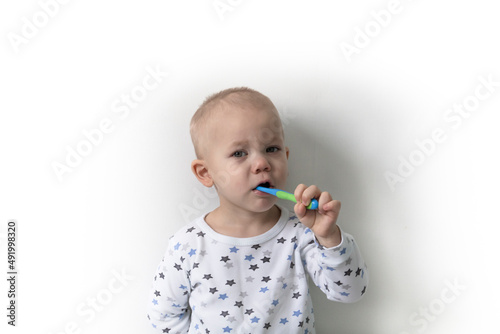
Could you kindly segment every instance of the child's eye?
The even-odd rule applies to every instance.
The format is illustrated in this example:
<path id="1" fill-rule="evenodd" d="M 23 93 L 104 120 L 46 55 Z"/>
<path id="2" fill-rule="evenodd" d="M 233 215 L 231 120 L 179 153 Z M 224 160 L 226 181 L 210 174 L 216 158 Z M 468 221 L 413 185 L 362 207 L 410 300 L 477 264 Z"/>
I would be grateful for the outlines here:
<path id="1" fill-rule="evenodd" d="M 246 153 L 242 151 L 237 151 L 235 152 L 234 152 L 232 156 L 238 158 L 243 157 Z"/>
<path id="2" fill-rule="evenodd" d="M 281 149 L 278 147 L 270 147 L 265 151 L 272 153 L 279 151 Z"/>

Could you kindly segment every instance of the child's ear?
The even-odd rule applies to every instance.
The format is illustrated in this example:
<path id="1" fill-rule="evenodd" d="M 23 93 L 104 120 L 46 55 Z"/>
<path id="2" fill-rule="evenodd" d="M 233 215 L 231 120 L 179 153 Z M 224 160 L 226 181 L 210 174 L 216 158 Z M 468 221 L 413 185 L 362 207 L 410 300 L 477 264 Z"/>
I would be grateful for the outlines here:
<path id="1" fill-rule="evenodd" d="M 197 159 L 192 161 L 191 166 L 192 171 L 196 177 L 203 185 L 207 187 L 211 187 L 214 183 L 210 175 L 205 161 Z"/>

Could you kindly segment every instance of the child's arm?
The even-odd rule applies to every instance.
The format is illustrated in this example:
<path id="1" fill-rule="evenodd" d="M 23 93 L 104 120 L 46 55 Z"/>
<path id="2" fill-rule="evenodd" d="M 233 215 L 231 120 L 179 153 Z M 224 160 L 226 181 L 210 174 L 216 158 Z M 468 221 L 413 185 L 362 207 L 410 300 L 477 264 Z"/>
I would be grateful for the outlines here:
<path id="1" fill-rule="evenodd" d="M 316 285 L 326 294 L 329 299 L 345 302 L 355 302 L 365 293 L 368 282 L 368 272 L 360 252 L 352 236 L 342 232 L 336 223 L 340 210 L 340 202 L 333 200 L 329 192 L 322 192 L 315 186 L 308 187 L 302 184 L 296 188 L 294 194 L 297 200 L 294 210 L 302 224 L 311 230 L 314 234 L 314 242 L 304 246 L 302 256 L 306 260 L 308 272 Z M 318 198 L 318 210 L 305 210 L 312 198 Z"/>
<path id="2" fill-rule="evenodd" d="M 184 266 L 184 262 L 181 258 L 177 256 L 180 244 L 171 239 L 166 253 L 159 265 L 151 288 L 148 303 L 148 318 L 153 328 L 159 333 L 187 333 L 190 325 L 190 316 L 191 312 L 188 301 L 189 297 L 190 285 L 188 275 L 188 271 Z"/>
<path id="3" fill-rule="evenodd" d="M 331 248 L 326 248 L 320 245 L 317 241 L 311 242 L 302 249 L 302 256 L 306 261 L 307 270 L 314 283 L 325 293 L 328 299 L 348 303 L 359 301 L 366 291 L 369 277 L 366 265 L 364 261 L 353 237 L 347 233 L 341 232 L 342 240 L 338 246 Z"/>

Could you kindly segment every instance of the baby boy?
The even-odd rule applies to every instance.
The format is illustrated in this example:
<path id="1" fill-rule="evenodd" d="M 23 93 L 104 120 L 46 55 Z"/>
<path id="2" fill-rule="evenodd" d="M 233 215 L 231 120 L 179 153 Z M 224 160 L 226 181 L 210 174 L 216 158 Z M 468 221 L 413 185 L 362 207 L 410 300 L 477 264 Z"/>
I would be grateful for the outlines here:
<path id="1" fill-rule="evenodd" d="M 308 285 L 308 277 L 332 300 L 342 302 L 355 302 L 364 295 L 368 281 L 368 272 L 359 250 L 352 236 L 342 231 L 336 223 L 342 205 L 327 192 L 323 192 L 316 186 L 298 185 L 293 193 L 297 201 L 292 212 L 276 202 L 278 198 L 254 189 L 259 185 L 280 189 L 285 188 L 288 171 L 289 150 L 284 141 L 284 133 L 278 111 L 268 97 L 249 88 L 233 88 L 222 91 L 207 98 L 191 119 L 191 134 L 196 156 L 190 167 L 197 179 L 206 187 L 215 187 L 220 201 L 219 206 L 182 228 L 170 238 L 167 250 L 156 272 L 148 302 L 148 319 L 157 333 L 290 333 L 315 333 L 313 307 Z M 317 210 L 305 209 L 314 197 L 319 205 Z"/>

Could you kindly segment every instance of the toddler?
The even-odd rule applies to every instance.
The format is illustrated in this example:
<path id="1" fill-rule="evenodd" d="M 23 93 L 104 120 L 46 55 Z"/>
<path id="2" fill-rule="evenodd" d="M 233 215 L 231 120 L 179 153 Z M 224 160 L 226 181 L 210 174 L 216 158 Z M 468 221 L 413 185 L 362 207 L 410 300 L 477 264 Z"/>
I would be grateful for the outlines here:
<path id="1" fill-rule="evenodd" d="M 308 277 L 332 300 L 342 302 L 355 302 L 365 294 L 369 273 L 352 236 L 342 231 L 336 223 L 341 203 L 315 186 L 298 185 L 293 193 L 297 201 L 292 212 L 277 203 L 277 197 L 255 190 L 258 185 L 284 190 L 288 173 L 289 148 L 284 144 L 284 133 L 278 112 L 268 97 L 248 88 L 231 88 L 208 97 L 193 116 L 190 129 L 196 157 L 191 166 L 192 172 L 205 187 L 216 187 L 220 202 L 217 208 L 188 224 L 170 238 L 166 252 L 156 272 L 148 302 L 148 317 L 153 328 L 159 333 L 231 333 L 235 334 L 278 333 L 315 333 L 313 307 L 308 286 Z M 312 198 L 318 199 L 318 210 L 306 210 Z"/>

